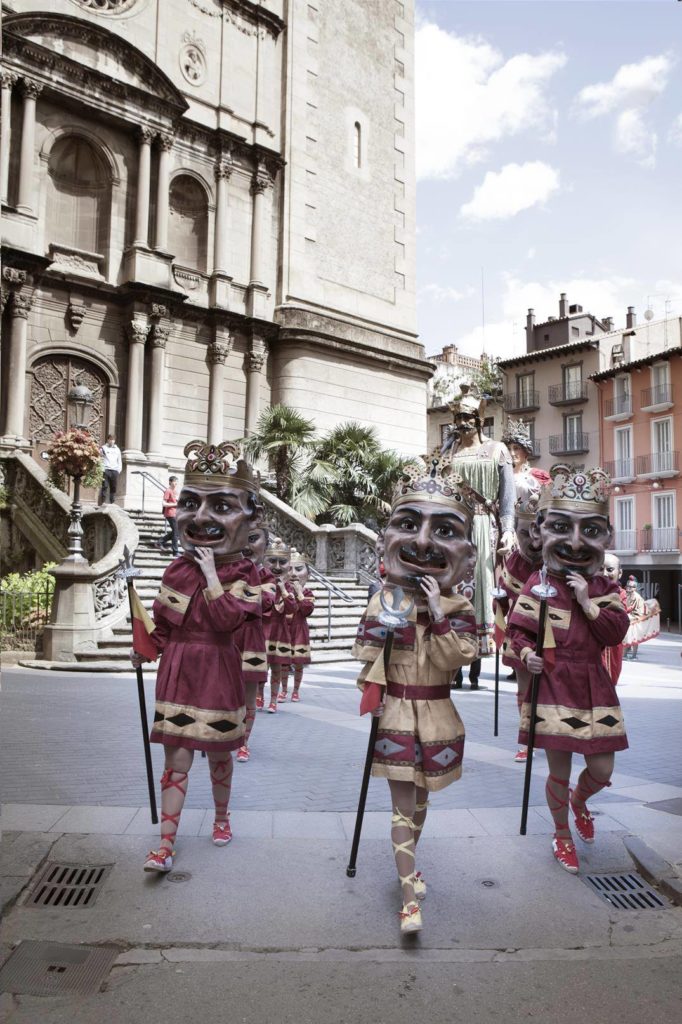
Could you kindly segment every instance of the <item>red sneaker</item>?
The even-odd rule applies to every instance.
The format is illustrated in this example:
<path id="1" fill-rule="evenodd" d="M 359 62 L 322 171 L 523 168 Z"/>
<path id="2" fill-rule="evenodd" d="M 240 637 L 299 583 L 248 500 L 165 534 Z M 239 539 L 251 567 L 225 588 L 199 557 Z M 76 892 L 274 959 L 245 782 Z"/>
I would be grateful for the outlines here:
<path id="1" fill-rule="evenodd" d="M 552 842 L 553 855 L 562 868 L 570 873 L 577 874 L 579 869 L 579 863 L 574 843 L 571 839 L 558 838 L 555 833 Z"/>
<path id="2" fill-rule="evenodd" d="M 291 700 L 293 702 L 299 702 L 300 700 L 300 696 L 297 690 L 292 693 Z"/>
<path id="3" fill-rule="evenodd" d="M 143 870 L 147 872 L 153 872 L 166 873 L 172 870 L 174 852 L 170 852 L 165 847 L 158 851 L 150 851 L 144 864 Z"/>
<path id="4" fill-rule="evenodd" d="M 572 798 L 574 792 L 570 789 L 569 794 L 569 798 L 571 809 L 574 814 L 576 829 L 581 839 L 586 843 L 590 844 L 594 842 L 594 837 L 595 833 L 594 826 L 594 818 L 584 805 L 582 809 L 575 808 Z"/>
<path id="5" fill-rule="evenodd" d="M 286 702 L 287 698 L 287 691 L 285 690 L 280 690 L 277 697 L 277 701 L 278 703 L 282 703 Z"/>
<path id="6" fill-rule="evenodd" d="M 277 705 L 275 702 L 271 702 L 267 708 L 267 712 L 271 714 L 275 714 L 277 711 Z"/>
<path id="7" fill-rule="evenodd" d="M 224 822 L 214 822 L 213 826 L 212 839 L 214 845 L 219 846 L 227 845 L 233 838 L 230 824 L 228 816 L 228 820 Z"/>
<path id="8" fill-rule="evenodd" d="M 242 745 L 238 750 L 236 757 L 237 762 L 247 762 L 250 757 L 250 753 L 246 745 Z"/>
<path id="9" fill-rule="evenodd" d="M 527 748 L 523 748 L 518 750 L 514 758 L 515 762 L 520 763 L 526 763 L 528 753 Z"/>
<path id="10" fill-rule="evenodd" d="M 261 696 L 257 696 L 256 701 L 256 710 L 258 711 L 262 711 L 264 707 L 264 698 Z"/>

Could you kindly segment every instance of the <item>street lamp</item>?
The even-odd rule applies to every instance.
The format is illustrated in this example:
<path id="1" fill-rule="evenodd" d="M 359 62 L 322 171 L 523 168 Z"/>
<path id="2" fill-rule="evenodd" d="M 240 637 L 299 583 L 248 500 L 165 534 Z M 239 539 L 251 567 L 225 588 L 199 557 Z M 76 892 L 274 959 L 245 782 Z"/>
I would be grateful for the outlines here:
<path id="1" fill-rule="evenodd" d="M 67 397 L 69 408 L 74 410 L 75 418 L 75 422 L 71 425 L 75 429 L 82 429 L 87 430 L 88 428 L 85 422 L 86 410 L 94 403 L 94 396 L 88 387 L 81 383 L 73 386 L 69 391 Z"/>

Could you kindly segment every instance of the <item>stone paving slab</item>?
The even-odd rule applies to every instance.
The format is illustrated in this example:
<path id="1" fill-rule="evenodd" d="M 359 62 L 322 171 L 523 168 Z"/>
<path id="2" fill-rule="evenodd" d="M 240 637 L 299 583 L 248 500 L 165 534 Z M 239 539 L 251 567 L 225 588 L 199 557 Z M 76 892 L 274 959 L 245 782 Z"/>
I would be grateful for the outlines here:
<path id="1" fill-rule="evenodd" d="M 3 805 L 0 821 L 3 831 L 47 831 L 61 819 L 70 808 L 66 806 L 55 805 L 17 804 L 7 803 Z"/>
<path id="2" fill-rule="evenodd" d="M 73 806 L 49 830 L 63 833 L 123 833 L 131 823 L 137 812 L 135 808 L 125 807 Z"/>

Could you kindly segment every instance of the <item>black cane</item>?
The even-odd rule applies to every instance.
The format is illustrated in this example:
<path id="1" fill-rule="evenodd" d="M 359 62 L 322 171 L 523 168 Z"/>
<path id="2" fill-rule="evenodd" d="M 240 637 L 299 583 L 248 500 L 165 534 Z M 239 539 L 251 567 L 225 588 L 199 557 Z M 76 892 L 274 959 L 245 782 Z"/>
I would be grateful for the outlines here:
<path id="1" fill-rule="evenodd" d="M 523 797 L 520 830 L 520 835 L 526 835 L 526 831 L 528 811 L 537 710 L 539 683 L 541 673 L 533 673 L 531 680 L 530 719 L 528 730 L 527 755 L 525 771 Z M 540 598 L 538 633 L 535 652 L 538 657 L 542 657 L 544 646 L 544 640 L 548 598 L 556 595 L 556 589 L 546 582 L 546 572 L 543 565 L 541 573 L 541 583 L 532 588 L 532 592 Z"/>
<path id="2" fill-rule="evenodd" d="M 494 701 L 494 736 L 498 737 L 499 727 L 499 681 L 500 655 L 499 648 L 496 647 L 495 658 L 495 678 Z"/>
<path id="3" fill-rule="evenodd" d="M 361 787 L 355 826 L 349 862 L 346 871 L 347 877 L 355 877 L 357 857 L 364 815 L 366 801 L 379 722 L 379 716 L 372 714 L 372 718 L 367 751 Z M 384 672 L 387 679 L 391 652 L 393 644 L 393 631 L 388 629 L 383 652 Z"/>

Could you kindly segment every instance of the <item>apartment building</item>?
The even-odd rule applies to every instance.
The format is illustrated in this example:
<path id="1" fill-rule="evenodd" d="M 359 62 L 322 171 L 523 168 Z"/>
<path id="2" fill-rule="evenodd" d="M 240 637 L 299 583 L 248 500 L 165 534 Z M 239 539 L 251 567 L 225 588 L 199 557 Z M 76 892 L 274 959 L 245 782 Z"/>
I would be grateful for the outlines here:
<path id="1" fill-rule="evenodd" d="M 682 480 L 680 476 L 680 449 L 682 445 L 682 355 L 678 320 L 671 323 L 678 328 L 670 332 L 676 344 L 642 358 L 625 361 L 591 376 L 591 382 L 597 390 L 599 419 L 602 425 L 600 460 L 613 479 L 612 519 L 615 529 L 615 547 L 625 571 L 635 571 L 650 593 L 655 593 L 662 607 L 662 620 L 677 621 L 680 615 L 680 591 L 682 587 L 682 556 L 680 552 L 679 514 L 682 509 Z"/>

